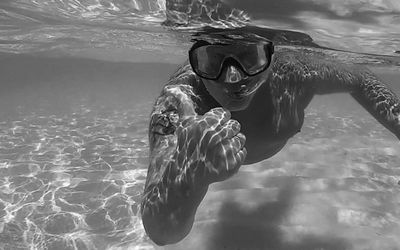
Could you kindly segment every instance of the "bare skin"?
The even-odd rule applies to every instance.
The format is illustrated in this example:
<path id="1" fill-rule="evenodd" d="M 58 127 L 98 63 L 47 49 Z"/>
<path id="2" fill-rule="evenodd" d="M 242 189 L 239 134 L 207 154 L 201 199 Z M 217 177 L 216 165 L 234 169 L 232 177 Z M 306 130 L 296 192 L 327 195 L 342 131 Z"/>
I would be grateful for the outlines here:
<path id="1" fill-rule="evenodd" d="M 197 208 L 204 197 L 210 184 L 225 180 L 235 174 L 241 165 L 254 163 L 268 158 L 280 151 L 291 137 L 300 131 L 304 120 L 304 111 L 315 94 L 325 94 L 341 92 L 348 92 L 384 126 L 400 139 L 400 100 L 379 79 L 366 69 L 339 61 L 321 52 L 306 50 L 282 48 L 277 50 L 271 65 L 267 70 L 253 77 L 247 77 L 238 69 L 226 67 L 217 81 L 201 79 L 192 71 L 190 65 L 185 64 L 171 79 L 155 103 L 151 118 L 149 130 L 150 150 L 150 164 L 141 209 L 143 224 L 148 235 L 156 244 L 161 245 L 176 243 L 185 237 L 191 230 Z M 244 81 L 248 87 L 246 95 L 235 98 L 235 94 Z"/>

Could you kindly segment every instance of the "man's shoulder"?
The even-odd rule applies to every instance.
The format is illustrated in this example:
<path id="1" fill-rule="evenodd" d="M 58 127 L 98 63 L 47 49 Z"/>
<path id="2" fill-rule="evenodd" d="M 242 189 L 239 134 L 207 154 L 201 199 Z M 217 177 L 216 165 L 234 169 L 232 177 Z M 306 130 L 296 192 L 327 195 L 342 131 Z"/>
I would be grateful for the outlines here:
<path id="1" fill-rule="evenodd" d="M 172 74 L 168 81 L 164 86 L 161 95 L 172 96 L 179 99 L 186 98 L 192 98 L 196 96 L 198 87 L 201 83 L 201 81 L 197 75 L 193 71 L 189 63 L 184 63 L 183 65 L 179 66 L 177 70 Z"/>
<path id="2" fill-rule="evenodd" d="M 189 107 L 193 108 L 197 114 L 201 114 L 208 111 L 211 106 L 209 106 L 215 102 L 206 89 L 199 76 L 196 75 L 187 61 L 179 67 L 171 76 L 169 80 L 165 85 L 158 100 L 162 102 L 168 100 L 174 100 L 177 106 L 186 109 Z"/>
<path id="3" fill-rule="evenodd" d="M 201 81 L 199 77 L 195 74 L 187 60 L 186 62 L 179 66 L 175 72 L 171 75 L 168 82 L 165 86 L 172 85 L 185 85 L 194 86 L 199 85 Z"/>

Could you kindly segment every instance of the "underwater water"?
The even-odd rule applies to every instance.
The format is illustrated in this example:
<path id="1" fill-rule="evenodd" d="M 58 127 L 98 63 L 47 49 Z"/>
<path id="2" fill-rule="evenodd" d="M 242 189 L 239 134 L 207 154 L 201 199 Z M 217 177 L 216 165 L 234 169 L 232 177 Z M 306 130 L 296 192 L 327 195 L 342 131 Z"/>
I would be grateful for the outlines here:
<path id="1" fill-rule="evenodd" d="M 325 46 L 336 50 L 331 52 L 369 67 L 400 97 L 400 58 L 394 51 L 400 50 L 399 17 L 400 7 L 396 1 L 381 2 L 365 1 L 361 9 L 351 0 L 325 6 L 314 1 L 286 0 L 279 4 L 261 0 L 243 1 L 226 1 L 213 12 L 212 0 L 204 13 L 193 8 L 191 15 L 186 15 L 183 1 L 143 0 L 112 1 L 48 0 L 2 0 L 0 4 L 0 249 L 204 249 L 209 250 L 232 249 L 400 249 L 400 144 L 397 138 L 381 125 L 347 94 L 316 96 L 306 111 L 306 119 L 301 133 L 297 134 L 280 153 L 265 161 L 242 167 L 238 174 L 224 182 L 213 184 L 198 210 L 192 231 L 181 243 L 161 248 L 155 246 L 145 234 L 138 211 L 148 166 L 148 122 L 153 102 L 175 69 L 185 60 L 190 43 L 190 31 L 202 25 L 237 26 L 250 22 L 271 29 L 279 29 L 274 37 L 279 46 Z M 301 33 L 287 33 L 281 30 L 294 30 Z M 368 16 L 378 12 L 375 19 Z"/>

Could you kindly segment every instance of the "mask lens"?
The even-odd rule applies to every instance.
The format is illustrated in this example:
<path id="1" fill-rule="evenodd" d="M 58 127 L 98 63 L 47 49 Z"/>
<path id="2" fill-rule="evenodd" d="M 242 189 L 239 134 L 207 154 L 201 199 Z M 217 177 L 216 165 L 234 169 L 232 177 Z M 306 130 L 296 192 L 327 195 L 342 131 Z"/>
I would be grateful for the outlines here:
<path id="1" fill-rule="evenodd" d="M 254 75 L 264 70 L 269 64 L 269 60 L 270 56 L 268 55 L 264 45 L 254 45 L 250 46 L 243 46 L 239 49 L 236 51 L 241 51 L 241 53 L 234 55 L 235 59 L 240 63 L 242 67 L 248 75 Z"/>
<path id="2" fill-rule="evenodd" d="M 201 76 L 207 78 L 213 79 L 217 79 L 221 71 L 222 65 L 225 57 L 224 53 L 223 46 L 213 45 L 203 46 L 198 48 L 193 51 L 190 59 L 193 68 L 196 73 Z"/>

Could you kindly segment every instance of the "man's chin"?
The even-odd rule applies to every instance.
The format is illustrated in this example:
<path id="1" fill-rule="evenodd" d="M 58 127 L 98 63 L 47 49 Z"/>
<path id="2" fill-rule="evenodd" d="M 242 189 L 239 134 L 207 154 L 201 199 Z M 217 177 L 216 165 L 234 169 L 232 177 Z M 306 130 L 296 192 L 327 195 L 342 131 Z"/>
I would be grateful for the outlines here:
<path id="1" fill-rule="evenodd" d="M 230 111 L 240 111 L 244 110 L 249 106 L 251 99 L 248 95 L 247 97 L 237 98 L 233 98 L 231 99 L 227 102 L 222 105 L 222 106 Z"/>

